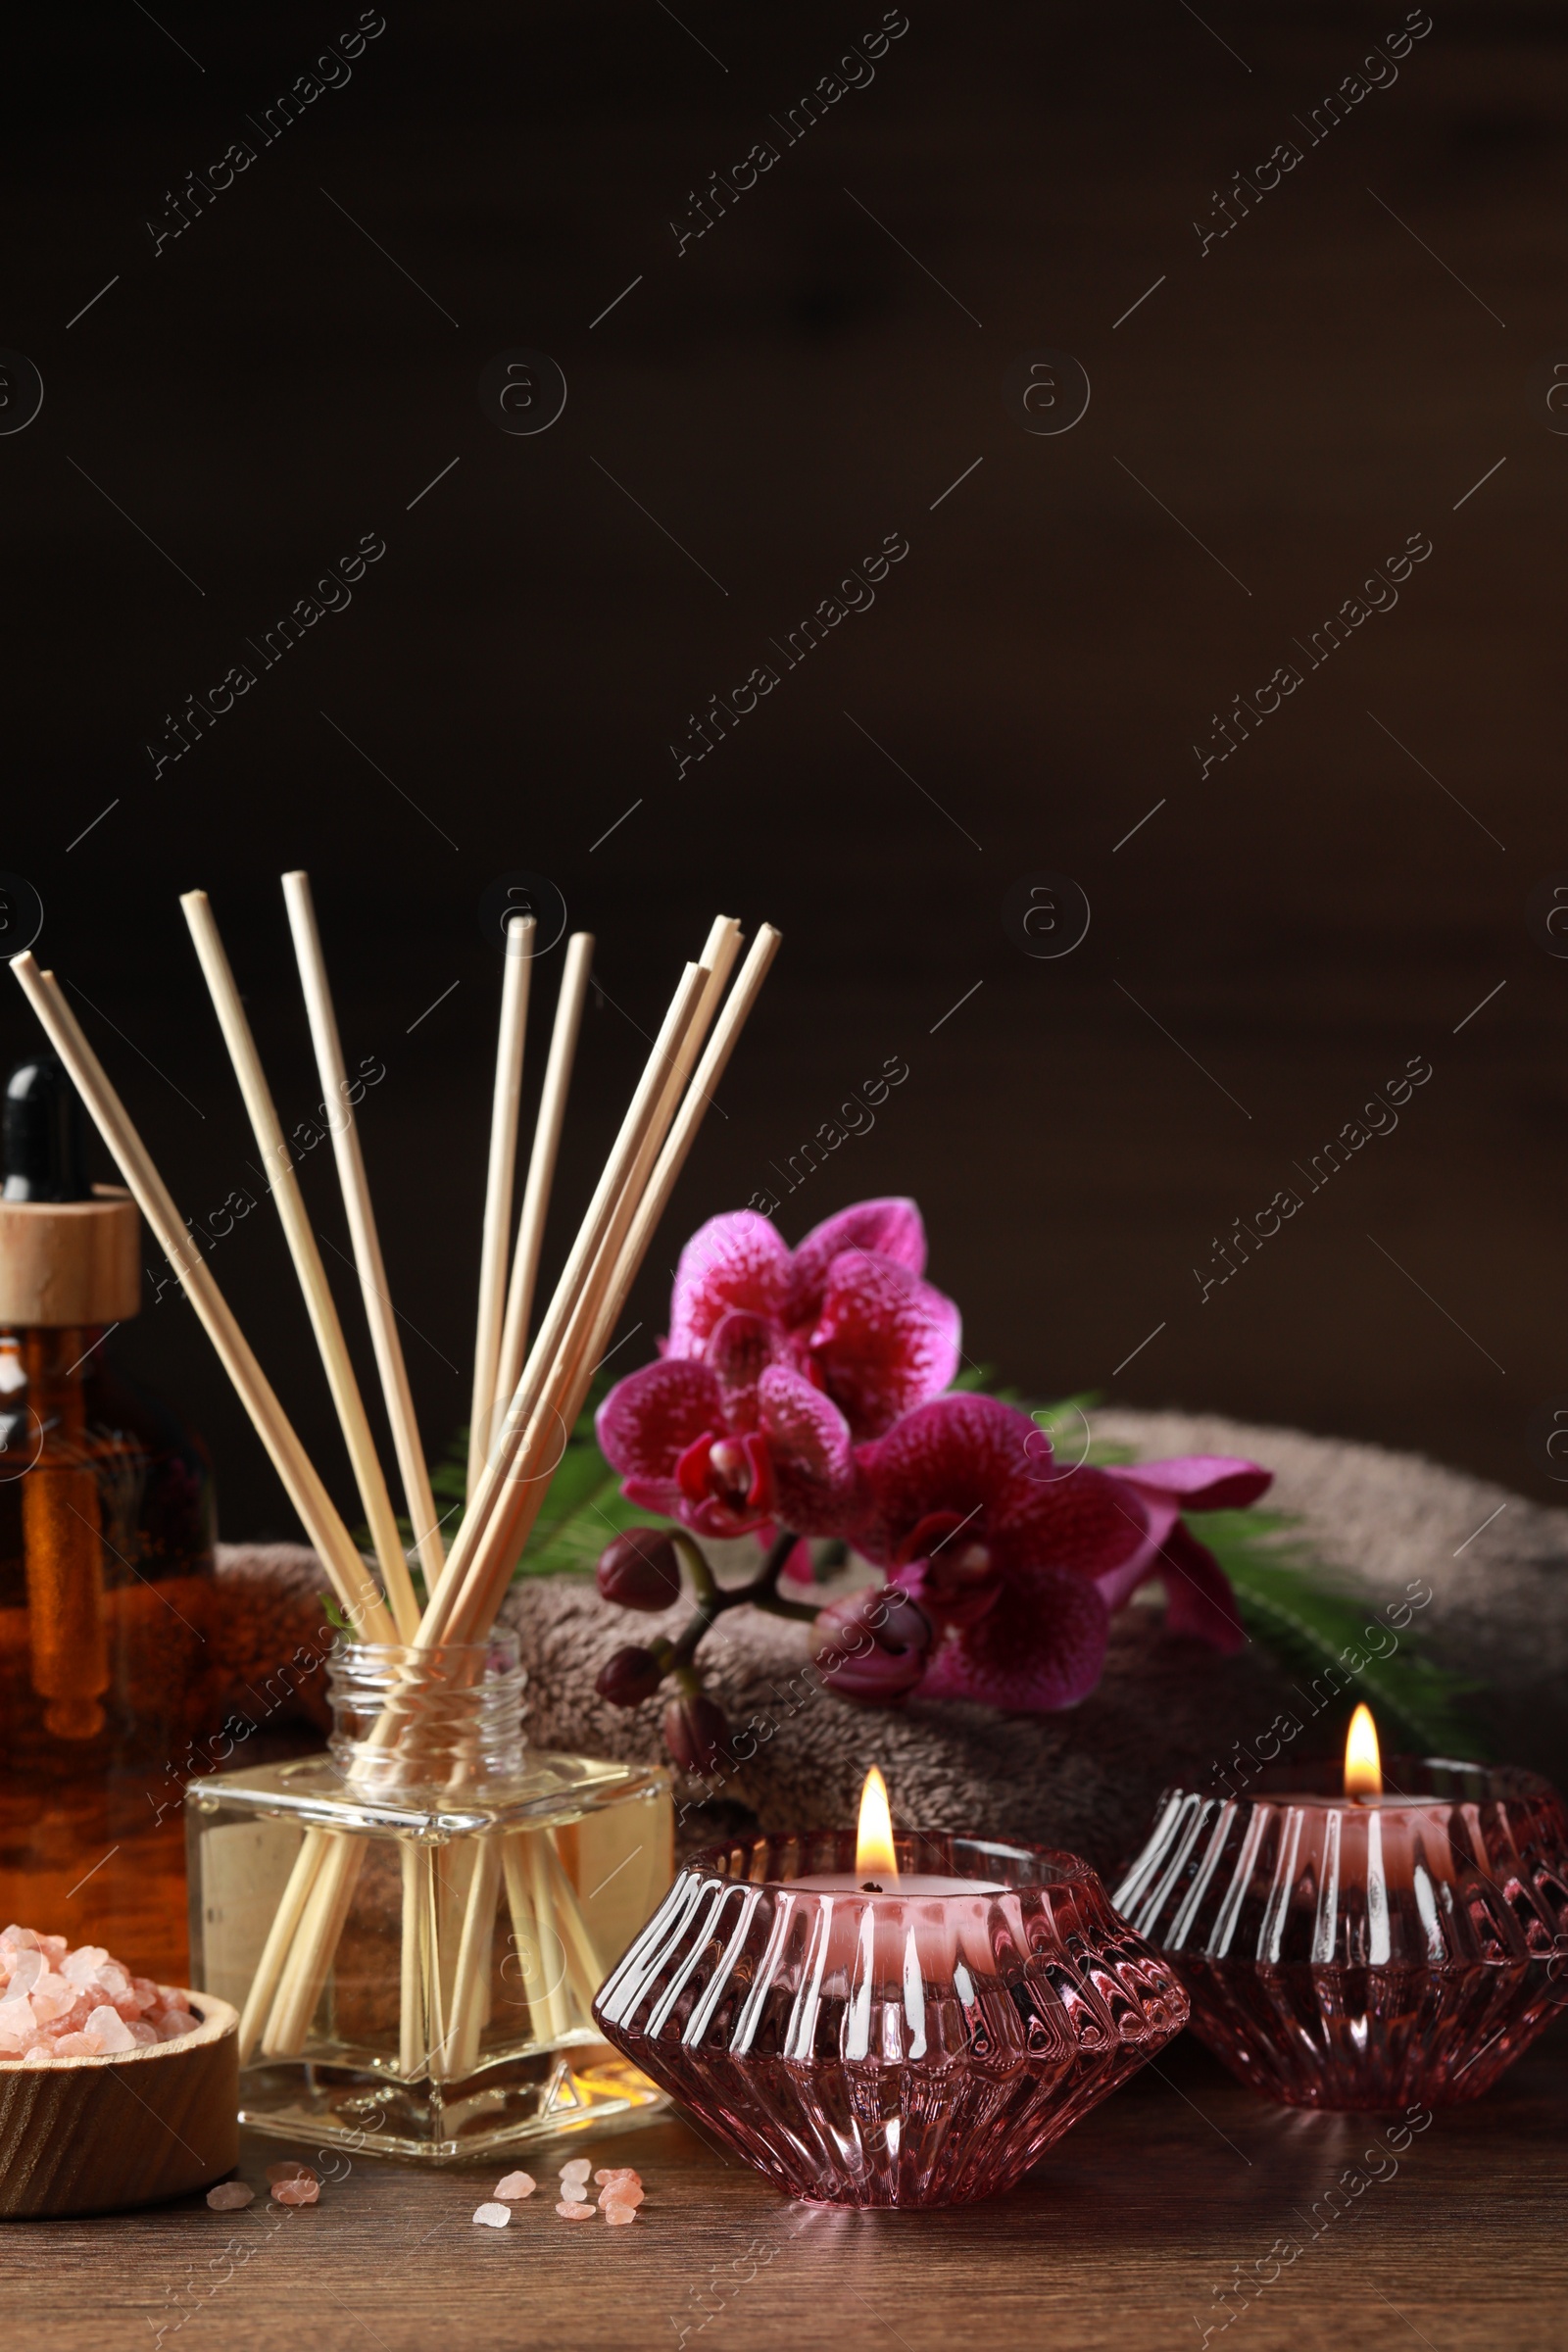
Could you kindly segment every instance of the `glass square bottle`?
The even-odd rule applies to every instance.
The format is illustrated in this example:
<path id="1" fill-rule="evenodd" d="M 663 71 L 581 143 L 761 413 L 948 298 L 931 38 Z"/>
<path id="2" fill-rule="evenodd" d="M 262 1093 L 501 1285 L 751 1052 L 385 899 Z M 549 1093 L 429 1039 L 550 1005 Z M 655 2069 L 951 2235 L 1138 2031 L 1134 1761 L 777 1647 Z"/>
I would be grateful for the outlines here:
<path id="1" fill-rule="evenodd" d="M 660 1769 L 525 1749 L 516 1636 L 498 1633 L 484 1645 L 421 1649 L 341 1642 L 329 1665 L 334 1726 L 326 1755 L 198 1779 L 186 1790 L 193 1985 L 231 2000 L 242 2012 L 241 2120 L 267 2132 L 439 2163 L 505 2150 L 613 2120 L 620 2127 L 664 2105 L 655 2084 L 607 2046 L 591 2013 L 604 1975 L 666 1891 L 673 1872 L 673 1820 L 667 1776 Z"/>

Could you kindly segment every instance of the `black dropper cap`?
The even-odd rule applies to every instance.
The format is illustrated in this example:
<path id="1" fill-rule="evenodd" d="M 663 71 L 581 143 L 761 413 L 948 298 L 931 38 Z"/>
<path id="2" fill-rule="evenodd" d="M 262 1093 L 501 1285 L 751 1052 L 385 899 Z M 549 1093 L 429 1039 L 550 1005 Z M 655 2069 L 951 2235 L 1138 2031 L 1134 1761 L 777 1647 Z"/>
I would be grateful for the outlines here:
<path id="1" fill-rule="evenodd" d="M 77 1093 L 62 1062 L 53 1054 L 40 1053 L 17 1064 L 7 1079 L 3 1110 L 4 1200 L 55 1202 L 90 1200 L 93 1191 L 87 1174 L 85 1119 Z"/>

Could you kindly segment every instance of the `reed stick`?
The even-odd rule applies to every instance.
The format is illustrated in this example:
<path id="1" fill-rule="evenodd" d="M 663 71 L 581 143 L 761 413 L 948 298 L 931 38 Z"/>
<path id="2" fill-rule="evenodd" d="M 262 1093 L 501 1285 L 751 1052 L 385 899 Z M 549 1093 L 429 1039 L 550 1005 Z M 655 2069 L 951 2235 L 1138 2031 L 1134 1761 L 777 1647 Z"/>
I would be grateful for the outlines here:
<path id="1" fill-rule="evenodd" d="M 405 1496 L 428 1589 L 433 1587 L 443 1567 L 444 1551 L 378 1238 L 308 875 L 295 869 L 281 879 L 352 1244 Z"/>
<path id="2" fill-rule="evenodd" d="M 507 1254 L 514 1178 L 525 1038 L 536 917 L 513 917 L 507 929 L 481 1244 L 481 1259 L 468 1447 L 467 1492 L 471 1496 L 487 1455 L 508 1290 Z"/>
<path id="3" fill-rule="evenodd" d="M 546 1455 L 564 1451 L 570 1426 L 560 1413 L 558 1357 L 581 1351 L 584 1295 L 604 1279 L 605 1243 L 611 1234 L 617 1251 L 636 1202 L 630 1187 L 656 1128 L 674 1055 L 702 1004 L 709 976 L 701 966 L 688 964 L 659 1034 L 512 1402 L 507 1419 L 419 1631 L 423 1642 L 466 1642 L 476 1638 L 474 1627 L 489 1628 L 474 1608 L 520 1515 L 543 1497 Z"/>
<path id="4" fill-rule="evenodd" d="M 582 1335 L 573 1328 L 573 1310 L 583 1322 L 582 1293 L 618 1249 L 635 1200 L 627 1189 L 634 1171 L 664 1135 L 655 1119 L 665 1100 L 673 1058 L 705 999 L 710 975 L 699 965 L 686 966 L 561 1281 L 517 1394 L 526 1406 L 526 1419 L 509 1418 L 508 1436 L 489 1463 L 418 1630 L 418 1645 L 427 1649 L 473 1640 L 453 1614 L 468 1557 L 486 1528 L 494 1498 L 504 1491 L 525 1431 L 551 1432 L 548 1399 L 542 1421 L 536 1408 L 564 1342 L 580 1350 Z M 331 1858 L 322 1862 L 282 1970 L 263 2044 L 269 2055 L 290 2052 L 284 2030 L 299 2032 L 298 2052 L 330 1959 L 335 1911 L 324 1886 Z M 390 1703 L 378 1718 L 368 1744 L 384 1748 L 391 1763 L 406 1717 Z M 549 1478 L 537 1479 L 543 1441 L 535 1434 L 533 1506 L 536 1511 Z M 495 1575 L 487 1558 L 477 1591 Z"/>
<path id="5" fill-rule="evenodd" d="M 402 1901 L 400 1950 L 400 2072 L 407 2080 L 415 2080 L 424 2068 L 431 2039 L 426 2026 L 424 1987 L 427 1965 L 427 1883 L 430 1857 L 429 1848 L 407 1839 L 401 1843 Z"/>
<path id="6" fill-rule="evenodd" d="M 307 1828 L 247 1993 L 239 2029 L 239 2064 L 246 2065 L 256 2049 L 273 2002 L 279 1980 L 319 1867 L 326 1843 L 326 1834 L 318 1829 Z"/>
<path id="7" fill-rule="evenodd" d="M 509 1832 L 502 1839 L 503 1873 L 515 1954 L 522 1977 L 522 1994 L 528 2010 L 527 2036 L 534 2041 L 549 2041 L 544 2013 L 542 1949 L 526 1880 L 523 1849 L 527 1833 Z M 533 1989 L 529 1988 L 530 1955 L 533 1969 Z"/>
<path id="8" fill-rule="evenodd" d="M 578 1895 L 562 1859 L 553 1830 L 543 1829 L 539 1835 L 552 1890 L 554 1915 L 564 1932 L 566 1974 L 581 2012 L 583 2025 L 593 2027 L 592 2005 L 606 1974 L 606 1966 L 596 1948 L 582 1912 Z"/>
<path id="9" fill-rule="evenodd" d="M 586 1345 L 579 1343 L 569 1364 L 563 1358 L 561 1387 L 554 1402 L 555 1426 L 570 1429 L 583 1406 L 595 1365 L 601 1360 L 657 1226 L 782 939 L 780 932 L 764 924 L 688 1085 L 653 1172 L 634 1209 L 627 1232 L 602 1269 L 586 1329 Z M 505 1596 L 514 1564 L 541 1504 L 547 1481 L 539 1478 L 540 1447 L 536 1440 L 533 1464 L 519 1463 L 516 1475 L 522 1493 L 500 1531 L 487 1542 L 487 1565 L 482 1578 L 471 1573 L 462 1619 L 465 1641 L 481 1639 Z"/>
<path id="10" fill-rule="evenodd" d="M 247 1111 L 308 1311 L 400 1640 L 413 1642 L 419 1611 L 397 1522 L 327 1276 L 251 1028 L 207 894 L 193 890 L 180 900 Z"/>
<path id="11" fill-rule="evenodd" d="M 53 973 L 41 971 L 29 950 L 12 960 L 12 967 L 118 1167 L 208 1334 L 360 1639 L 382 1643 L 397 1639 L 391 1616 L 312 1461 L 284 1412 L 128 1115 L 85 1037 Z"/>
<path id="12" fill-rule="evenodd" d="M 686 1141 L 662 1188 L 665 1200 L 710 1098 L 710 1086 L 696 1096 L 687 1084 L 739 948 L 739 927 L 732 918 L 718 917 L 710 931 L 703 990 L 695 1015 L 662 1059 L 664 1077 L 653 1118 L 627 1171 L 612 1227 L 607 1229 L 571 1305 L 570 1318 L 548 1367 L 539 1371 L 543 1415 L 528 1396 L 529 1376 L 543 1351 L 544 1332 L 512 1405 L 514 1466 L 469 1512 L 487 1515 L 452 1613 L 449 1639 L 481 1640 L 495 1619 L 523 1544 L 541 1506 L 555 1463 L 546 1459 L 556 1430 L 569 1434 L 585 1401 L 589 1387 L 658 1220 L 642 1217 L 640 1241 L 628 1251 L 630 1233 L 672 1123 L 685 1112 Z M 507 1456 L 505 1445 L 494 1455 L 492 1469 Z M 731 1047 L 740 1021 L 729 1027 Z M 753 1002 L 760 975 L 746 1002 Z"/>
<path id="13" fill-rule="evenodd" d="M 261 2040 L 263 2057 L 295 2056 L 303 2047 L 346 1922 L 366 1855 L 366 1840 L 361 1837 L 330 1830 L 324 1834 L 323 1849 Z"/>
<path id="14" fill-rule="evenodd" d="M 495 1924 L 503 1877 L 502 1835 L 490 1833 L 475 1839 L 473 1867 L 466 1891 L 449 2013 L 455 2022 L 443 2055 L 442 2076 L 455 2081 L 466 2080 L 476 2068 L 489 1992 Z"/>
<path id="15" fill-rule="evenodd" d="M 548 2042 L 557 2042 L 571 2030 L 571 2011 L 566 1989 L 566 1948 L 554 1918 L 554 1887 L 548 1860 L 546 1832 L 535 1831 L 522 1837 L 522 1859 L 529 1898 L 536 1924 L 541 1980 L 541 2002 Z M 546 1938 L 553 1939 L 556 1949 L 552 1951 Z"/>
<path id="16" fill-rule="evenodd" d="M 587 990 L 594 944 L 592 934 L 575 933 L 567 944 L 508 1289 L 506 1313 L 492 1396 L 492 1414 L 486 1448 L 495 1443 L 523 1367 L 535 1287 L 575 1051 Z"/>
<path id="17" fill-rule="evenodd" d="M 769 923 L 761 925 L 728 1000 L 716 1021 L 627 1234 L 609 1302 L 612 1310 L 595 1338 L 599 1351 L 607 1345 L 655 1232 L 664 1212 L 706 1114 L 782 942 L 782 933 Z"/>

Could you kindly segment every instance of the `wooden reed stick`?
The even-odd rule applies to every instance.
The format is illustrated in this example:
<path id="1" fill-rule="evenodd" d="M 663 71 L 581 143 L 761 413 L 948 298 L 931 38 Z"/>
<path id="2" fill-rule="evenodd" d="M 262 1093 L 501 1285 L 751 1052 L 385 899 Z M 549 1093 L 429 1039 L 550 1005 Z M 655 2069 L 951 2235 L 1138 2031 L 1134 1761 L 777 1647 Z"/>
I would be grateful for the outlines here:
<path id="1" fill-rule="evenodd" d="M 542 2012 L 546 2041 L 557 2042 L 571 2029 L 571 2011 L 566 1986 L 566 1948 L 554 1915 L 554 1886 L 549 1865 L 547 1832 L 536 1831 L 521 1838 L 526 1886 L 535 1922 L 541 1983 L 535 2013 Z"/>
<path id="2" fill-rule="evenodd" d="M 510 1579 L 511 1561 L 500 1567 L 508 1539 L 506 1524 L 492 1530 L 497 1496 L 505 1496 L 511 1509 L 535 1514 L 548 1483 L 544 1449 L 556 1425 L 545 1391 L 553 1374 L 558 1390 L 574 1367 L 598 1310 L 599 1291 L 618 1261 L 620 1244 L 635 1203 L 634 1173 L 648 1168 L 668 1125 L 666 1111 L 679 1052 L 709 994 L 710 972 L 688 964 L 673 997 L 517 1391 L 504 1438 L 487 1467 L 417 1633 L 420 1647 L 465 1643 L 476 1637 L 465 1629 L 472 1616 L 482 1640 L 494 1616 L 473 1617 L 499 1576 Z M 306 2031 L 331 1954 L 319 1940 L 332 1932 L 333 1910 L 318 1883 L 310 1897 L 280 1978 L 264 2043 L 269 2055 L 285 2052 L 284 2027 Z M 393 1764 L 401 1730 L 396 1707 L 386 1707 L 369 1737 Z M 526 1435 L 534 1442 L 532 1455 L 519 1465 L 516 1457 Z M 508 1477 L 516 1468 L 522 1483 L 507 1495 Z M 564 1352 L 566 1372 L 558 1371 L 556 1357 Z M 479 1551 L 480 1537 L 489 1535 L 489 1550 Z M 469 1580 L 468 1560 L 477 1552 L 475 1567 Z"/>
<path id="3" fill-rule="evenodd" d="M 246 2065 L 254 2053 L 272 2005 L 277 1986 L 325 1850 L 326 1833 L 314 1828 L 307 1829 L 249 1987 L 239 2027 L 239 2063 Z"/>
<path id="4" fill-rule="evenodd" d="M 595 1338 L 598 1353 L 607 1345 L 660 1221 L 663 1215 L 707 1111 L 782 942 L 782 933 L 766 922 L 760 928 L 695 1072 L 624 1243 L 609 1303 L 608 1319 Z"/>
<path id="5" fill-rule="evenodd" d="M 539 1936 L 526 1882 L 523 1853 L 527 1834 L 513 1832 L 505 1835 L 502 1841 L 504 1878 L 512 1928 L 514 1951 L 521 1977 L 519 2004 L 528 2007 L 527 2038 L 540 2042 L 549 2038 L 543 2011 L 543 1968 Z"/>
<path id="6" fill-rule="evenodd" d="M 686 966 L 593 1197 L 510 1406 L 503 1429 L 420 1626 L 419 1642 L 432 1645 L 462 1638 L 450 1632 L 452 1609 L 493 1503 L 506 1483 L 525 1434 L 538 1409 L 546 1378 L 657 1111 L 670 1056 L 698 1008 L 706 977 L 697 965 Z"/>
<path id="7" fill-rule="evenodd" d="M 406 2080 L 415 2080 L 423 2071 L 430 2042 L 425 2021 L 424 1984 L 427 1971 L 427 1883 L 429 1868 L 429 1848 L 406 1840 L 401 1844 L 400 2034 L 399 2069 Z"/>
<path id="8" fill-rule="evenodd" d="M 637 1203 L 637 1172 L 663 1130 L 658 1125 L 672 1058 L 701 1005 L 708 976 L 698 963 L 689 965 L 667 1012 L 581 1229 L 508 1411 L 508 1416 L 447 1565 L 436 1627 L 428 1610 L 419 1639 L 468 1642 L 490 1630 L 480 1601 L 525 1514 L 530 1524 L 572 1432 L 561 1409 L 565 1377 L 588 1340 L 588 1321 Z"/>
<path id="9" fill-rule="evenodd" d="M 663 1058 L 664 1077 L 653 1117 L 622 1187 L 613 1228 L 606 1232 L 577 1296 L 552 1364 L 540 1377 L 555 1384 L 528 1430 L 515 1420 L 523 1449 L 510 1475 L 511 1492 L 493 1528 L 482 1537 L 484 1566 L 469 1570 L 451 1621 L 466 1641 L 482 1639 L 490 1626 L 542 1501 L 562 1445 L 574 1424 L 636 1268 L 632 1263 L 613 1304 L 605 1310 L 612 1288 L 618 1283 L 623 1247 L 740 948 L 739 926 L 731 917 L 714 919 L 705 951 L 703 991 L 694 1017 Z M 526 1375 L 514 1401 L 514 1417 L 526 1406 Z M 646 1220 L 644 1250 L 655 1221 Z"/>
<path id="10" fill-rule="evenodd" d="M 262 2038 L 263 2057 L 294 2056 L 303 2048 L 351 1907 L 367 1850 L 367 1840 L 359 1836 L 330 1831 L 325 1834 L 324 1848 Z"/>
<path id="11" fill-rule="evenodd" d="M 454 2022 L 443 2056 L 442 2073 L 447 2080 L 462 2081 L 473 2073 L 478 2062 L 480 2037 L 486 2018 L 493 1957 L 494 1932 L 503 1873 L 502 1835 L 493 1833 L 476 1839 L 473 1867 L 466 1897 L 449 2013 Z"/>
<path id="12" fill-rule="evenodd" d="M 622 1239 L 606 1256 L 592 1301 L 587 1301 L 588 1321 L 569 1363 L 564 1348 L 551 1427 L 570 1429 L 583 1406 L 595 1364 L 601 1360 L 664 1206 L 782 939 L 772 925 L 763 926 L 687 1089 L 665 1143 Z M 517 1462 L 511 1515 L 488 1545 L 485 1570 L 469 1572 L 461 1618 L 453 1612 L 466 1642 L 482 1639 L 504 1597 L 516 1559 L 543 1499 L 549 1474 L 540 1475 L 546 1456 L 537 1436 L 531 1458 Z"/>
<path id="13" fill-rule="evenodd" d="M 596 1948 L 581 1910 L 578 1895 L 562 1860 L 553 1830 L 543 1830 L 539 1836 L 552 1887 L 554 1914 L 564 1945 L 567 1977 L 580 2008 L 583 2025 L 593 2027 L 592 2006 L 607 1970 Z"/>
<path id="14" fill-rule="evenodd" d="M 240 995 L 206 892 L 184 893 L 181 903 L 237 1079 L 308 1310 L 400 1640 L 413 1642 L 419 1610 L 391 1501 L 332 1294 L 299 1184 L 297 1170 L 282 1130 Z"/>
<path id="15" fill-rule="evenodd" d="M 148 1224 L 195 1308 L 332 1583 L 341 1605 L 362 1640 L 389 1642 L 397 1638 L 391 1617 L 306 1450 L 282 1409 L 122 1104 L 86 1039 L 53 973 L 41 971 L 29 951 L 12 960 L 12 967 Z"/>
<path id="16" fill-rule="evenodd" d="M 487 1442 L 493 1446 L 522 1371 L 536 1281 L 577 1040 L 587 990 L 594 944 L 592 934 L 576 933 L 567 943 L 544 1083 L 537 1116 L 509 1286 L 505 1320 L 492 1397 L 492 1420 Z"/>
<path id="17" fill-rule="evenodd" d="M 481 1248 L 481 1260 L 468 1448 L 467 1493 L 471 1496 L 487 1455 L 508 1288 L 507 1257 L 514 1177 L 525 1037 L 536 917 L 514 917 L 507 927 Z"/>
<path id="18" fill-rule="evenodd" d="M 428 1587 L 433 1588 L 443 1566 L 444 1552 L 377 1233 L 308 877 L 298 869 L 281 878 L 358 1272 L 402 1481 L 405 1502 Z"/>

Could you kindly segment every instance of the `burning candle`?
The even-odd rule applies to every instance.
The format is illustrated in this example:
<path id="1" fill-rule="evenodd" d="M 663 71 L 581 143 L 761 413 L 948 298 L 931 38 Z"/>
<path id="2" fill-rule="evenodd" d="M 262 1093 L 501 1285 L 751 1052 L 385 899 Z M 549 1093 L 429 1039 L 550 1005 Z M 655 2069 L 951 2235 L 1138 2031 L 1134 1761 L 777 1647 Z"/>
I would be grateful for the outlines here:
<path id="1" fill-rule="evenodd" d="M 1181 2029 L 1188 2006 L 1173 1972 L 1128 1931 L 1090 1867 L 1072 1854 L 942 1833 L 894 1833 L 883 1776 L 873 1767 L 862 1793 L 858 1830 L 756 1838 L 689 1859 L 664 1902 L 604 1984 L 594 2013 L 607 2037 L 726 2143 L 793 2197 L 855 2206 L 923 2206 L 969 2200 L 1012 2185 L 1054 2139 Z"/>
<path id="2" fill-rule="evenodd" d="M 1148 1841 L 1114 1896 L 1141 1933 L 1174 1959 L 1193 2001 L 1193 2030 L 1241 2080 L 1291 2105 L 1371 2110 L 1474 2097 L 1494 2082 L 1561 2007 L 1554 1972 L 1568 1936 L 1568 1815 L 1550 1786 L 1530 1773 L 1444 1759 L 1393 1758 L 1385 1774 L 1375 1722 L 1363 1703 L 1349 1725 L 1343 1765 L 1274 1765 L 1242 1796 L 1167 1789 Z"/>
<path id="3" fill-rule="evenodd" d="M 871 1766 L 863 1784 L 858 1827 L 855 1872 L 811 1873 L 790 1882 L 795 1889 L 828 1894 L 851 1894 L 863 1897 L 892 1896 L 906 1902 L 955 1897 L 975 1898 L 1005 1892 L 1003 1882 L 900 1871 L 886 1785 L 879 1767 Z"/>

